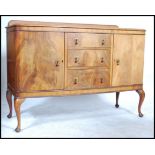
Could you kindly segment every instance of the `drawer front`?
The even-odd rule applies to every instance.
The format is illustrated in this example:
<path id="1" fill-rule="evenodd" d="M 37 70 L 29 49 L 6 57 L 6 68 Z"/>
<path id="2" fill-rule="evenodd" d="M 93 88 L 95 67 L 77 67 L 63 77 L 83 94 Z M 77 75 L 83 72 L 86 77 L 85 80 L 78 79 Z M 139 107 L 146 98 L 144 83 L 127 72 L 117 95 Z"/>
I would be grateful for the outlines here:
<path id="1" fill-rule="evenodd" d="M 109 34 L 101 34 L 85 33 L 68 33 L 67 35 L 67 39 L 68 49 L 72 49 L 85 48 L 97 48 L 110 47 L 111 45 L 111 35 Z"/>
<path id="2" fill-rule="evenodd" d="M 81 69 L 71 70 L 71 69 L 67 71 L 67 80 L 66 89 L 78 89 L 95 88 L 102 88 L 106 87 L 110 85 L 110 74 L 108 69 L 101 68 L 103 69 L 88 69 L 84 70 L 86 69 L 79 70 Z"/>
<path id="3" fill-rule="evenodd" d="M 96 66 L 100 66 L 109 68 L 110 64 L 110 50 L 69 50 L 68 53 L 68 67 L 83 67 Z"/>

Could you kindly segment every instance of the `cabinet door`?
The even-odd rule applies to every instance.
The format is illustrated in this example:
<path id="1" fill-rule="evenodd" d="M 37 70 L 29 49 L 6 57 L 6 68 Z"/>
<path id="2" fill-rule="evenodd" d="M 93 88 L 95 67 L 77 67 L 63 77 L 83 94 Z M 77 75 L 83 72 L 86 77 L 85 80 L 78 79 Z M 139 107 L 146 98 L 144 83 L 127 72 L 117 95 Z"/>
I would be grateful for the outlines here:
<path id="1" fill-rule="evenodd" d="M 112 86 L 121 86 L 125 85 L 142 84 L 143 82 L 143 73 L 144 55 L 144 35 L 120 35 L 116 34 L 115 36 L 114 34 L 114 42 L 113 61 L 113 71 L 112 82 Z"/>
<path id="2" fill-rule="evenodd" d="M 23 91 L 44 90 L 63 89 L 64 85 L 64 33 L 54 32 L 24 32 L 18 31 L 20 32 L 16 32 L 16 71 L 17 77 L 16 82 L 18 90 Z"/>

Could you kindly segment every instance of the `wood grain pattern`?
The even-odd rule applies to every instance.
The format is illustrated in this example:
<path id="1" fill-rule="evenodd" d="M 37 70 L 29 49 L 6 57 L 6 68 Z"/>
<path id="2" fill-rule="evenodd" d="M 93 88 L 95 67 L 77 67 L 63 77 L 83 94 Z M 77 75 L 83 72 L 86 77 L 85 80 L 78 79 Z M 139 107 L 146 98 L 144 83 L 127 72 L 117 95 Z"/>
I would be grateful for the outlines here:
<path id="1" fill-rule="evenodd" d="M 127 28 L 120 28 L 116 25 L 108 25 L 92 24 L 87 24 L 71 23 L 64 23 L 48 22 L 31 21 L 24 21 L 12 20 L 8 23 L 8 27 L 7 28 L 17 27 L 22 28 L 50 28 L 48 27 L 55 28 L 60 28 L 58 29 L 62 28 L 77 29 L 92 29 L 92 30 L 94 29 L 105 30 L 103 29 L 108 30 L 113 30 L 114 34 L 115 33 L 118 31 L 129 31 L 127 32 L 134 31 L 145 32 L 145 30 L 143 29 Z"/>
<path id="2" fill-rule="evenodd" d="M 110 50 L 68 50 L 68 67 L 84 67 L 95 66 L 93 67 L 100 66 L 109 68 L 110 66 L 110 59 L 111 57 Z"/>
<path id="3" fill-rule="evenodd" d="M 112 33 L 117 34 L 122 34 L 135 35 L 133 34 L 138 35 L 145 35 L 145 30 L 139 30 L 141 29 L 137 30 L 139 29 L 124 29 L 122 28 L 118 30 L 112 30 Z"/>
<path id="4" fill-rule="evenodd" d="M 142 35 L 114 35 L 114 43 L 113 62 L 113 74 L 112 85 L 114 86 L 125 85 L 142 84 L 143 82 L 143 70 L 144 46 L 144 36 Z"/>
<path id="5" fill-rule="evenodd" d="M 144 44 L 145 40 L 144 35 L 133 35 L 132 38 L 133 45 L 132 46 L 132 65 L 131 63 L 132 67 L 132 77 L 131 75 L 132 79 L 131 78 L 132 83 L 130 84 L 142 84 L 143 82 L 143 76 L 144 60 Z"/>
<path id="6" fill-rule="evenodd" d="M 114 43 L 114 35 L 112 35 L 111 38 L 111 43 L 110 54 L 111 52 L 110 57 L 110 86 L 112 86 L 112 82 L 113 72 L 113 57 Z"/>
<path id="7" fill-rule="evenodd" d="M 14 88 L 16 88 L 15 77 L 16 76 L 15 69 L 15 62 L 16 64 L 15 60 L 16 58 L 15 43 L 15 32 L 11 32 L 7 33 L 7 81 L 8 85 L 9 85 Z"/>
<path id="8" fill-rule="evenodd" d="M 18 90 L 39 90 L 58 89 L 63 89 L 64 85 L 64 77 L 64 34 L 62 33 L 56 33 L 52 32 L 48 33 L 38 32 L 17 32 L 17 38 L 18 38 L 16 43 L 17 53 L 16 61 L 17 75 L 17 84 Z"/>
<path id="9" fill-rule="evenodd" d="M 95 34 L 87 33 L 69 33 L 67 34 L 68 44 L 68 49 L 77 49 L 86 48 L 95 47 L 95 48 L 99 47 L 103 48 L 101 47 L 110 47 L 111 45 L 111 35 L 109 34 L 97 34 L 93 33 Z"/>
<path id="10" fill-rule="evenodd" d="M 143 30 L 132 30 L 134 29 L 130 30 L 131 29 L 127 30 L 119 29 L 119 30 L 103 29 L 90 29 L 82 28 L 84 29 L 80 28 L 81 29 L 75 28 L 63 28 L 47 27 L 32 27 L 26 26 L 28 27 L 24 26 L 26 27 L 19 26 L 21 27 L 17 26 L 13 26 L 15 27 L 11 27 L 7 28 L 7 32 L 18 31 L 36 32 L 40 31 L 38 32 L 61 32 L 65 33 L 63 32 L 69 33 L 67 32 L 76 33 L 96 33 L 113 34 L 125 34 L 134 35 L 132 34 L 138 35 L 136 34 L 140 35 L 144 35 L 145 33 L 145 31 Z"/>
<path id="11" fill-rule="evenodd" d="M 34 27 L 38 26 L 36 27 L 51 27 L 64 28 L 62 27 L 66 28 L 70 27 L 71 28 L 83 28 L 90 29 L 88 28 L 93 29 L 116 29 L 119 27 L 116 25 L 106 25 L 92 24 L 88 24 L 72 23 L 64 23 L 52 22 L 48 22 L 32 21 L 25 21 L 11 20 L 10 22 L 9 20 L 8 27 L 17 26 L 26 26 L 30 27 L 30 26 Z"/>
<path id="12" fill-rule="evenodd" d="M 67 78 L 68 64 L 68 60 L 69 62 L 68 57 L 68 45 L 67 47 L 68 42 L 67 37 L 67 33 L 65 33 L 65 38 L 64 36 L 65 41 L 65 45 L 64 54 L 65 60 L 64 65 L 65 63 L 64 72 L 64 88 L 68 87 L 67 86 Z"/>
<path id="13" fill-rule="evenodd" d="M 114 92 L 129 91 L 134 90 L 143 89 L 143 85 L 133 85 L 131 86 L 120 86 L 112 87 L 112 86 L 104 88 L 88 89 L 66 90 L 57 90 L 45 91 L 41 91 L 25 92 L 26 91 L 22 92 L 16 92 L 16 96 L 21 98 L 32 97 L 50 96 L 59 96 L 76 95 L 89 94 L 106 93 Z"/>
<path id="14" fill-rule="evenodd" d="M 109 76 L 110 74 L 108 69 L 101 68 L 103 69 L 89 69 L 83 70 L 79 69 L 73 70 L 68 70 L 67 73 L 67 85 L 66 83 L 67 87 L 65 88 L 69 89 L 73 89 L 71 90 L 77 89 L 94 88 L 99 88 L 108 87 L 110 83 L 110 78 Z"/>
<path id="15" fill-rule="evenodd" d="M 21 129 L 21 116 L 20 107 L 24 100 L 24 98 L 30 97 L 75 95 L 84 94 L 91 94 L 111 92 L 116 92 L 116 107 L 118 107 L 118 102 L 119 92 L 126 91 L 136 90 L 140 97 L 138 108 L 139 116 L 142 117 L 141 108 L 145 95 L 143 88 L 143 75 L 144 53 L 144 38 L 145 30 L 139 29 L 126 29 L 118 28 L 118 26 L 112 25 L 90 25 L 62 23 L 53 23 L 18 21 L 10 21 L 7 28 L 7 77 L 8 75 L 7 84 L 7 100 L 10 108 L 9 119 L 12 115 L 12 108 L 11 97 L 13 93 L 15 98 L 14 103 L 18 124 L 16 130 L 18 133 Z"/>
<path id="16" fill-rule="evenodd" d="M 130 35 L 114 35 L 114 43 L 113 60 L 113 73 L 112 86 L 126 85 L 130 85 L 131 83 L 131 67 L 132 49 L 132 36 Z M 117 61 L 120 61 L 120 64 L 117 63 Z"/>

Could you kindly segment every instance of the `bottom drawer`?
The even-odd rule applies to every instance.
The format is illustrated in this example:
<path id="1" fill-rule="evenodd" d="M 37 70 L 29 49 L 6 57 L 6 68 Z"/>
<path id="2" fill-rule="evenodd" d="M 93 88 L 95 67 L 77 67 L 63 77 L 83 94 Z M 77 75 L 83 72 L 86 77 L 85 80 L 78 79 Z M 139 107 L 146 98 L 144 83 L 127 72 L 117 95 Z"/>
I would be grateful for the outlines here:
<path id="1" fill-rule="evenodd" d="M 67 78 L 66 89 L 77 89 L 94 88 L 102 88 L 110 86 L 110 73 L 108 69 L 100 68 L 102 69 L 77 69 L 75 70 L 71 69 L 67 71 Z"/>

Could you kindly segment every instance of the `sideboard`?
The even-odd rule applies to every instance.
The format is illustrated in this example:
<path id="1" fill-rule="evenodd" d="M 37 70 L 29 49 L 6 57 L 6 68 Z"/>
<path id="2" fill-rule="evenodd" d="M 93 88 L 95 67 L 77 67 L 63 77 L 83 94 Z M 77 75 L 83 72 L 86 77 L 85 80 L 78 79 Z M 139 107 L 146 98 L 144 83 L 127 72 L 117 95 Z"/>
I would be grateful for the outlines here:
<path id="1" fill-rule="evenodd" d="M 141 108 L 145 95 L 143 88 L 143 76 L 144 54 L 144 48 L 145 30 L 139 29 L 120 28 L 115 25 L 104 25 L 82 24 L 60 23 L 25 21 L 17 21 L 13 20 L 8 23 L 7 30 L 7 90 L 6 95 L 10 111 L 7 118 L 12 118 L 12 94 L 14 97 L 14 106 L 17 117 L 18 124 L 16 130 L 18 133 L 21 129 L 21 115 L 20 108 L 25 98 L 51 96 L 75 95 L 80 94 L 89 94 L 111 92 L 116 92 L 116 108 L 119 107 L 118 101 L 120 92 L 125 91 L 136 91 L 139 95 L 138 113 L 141 118 L 143 116 Z"/>

